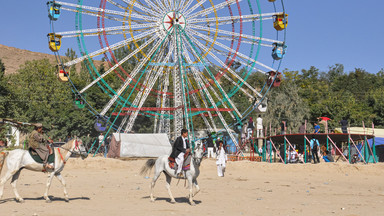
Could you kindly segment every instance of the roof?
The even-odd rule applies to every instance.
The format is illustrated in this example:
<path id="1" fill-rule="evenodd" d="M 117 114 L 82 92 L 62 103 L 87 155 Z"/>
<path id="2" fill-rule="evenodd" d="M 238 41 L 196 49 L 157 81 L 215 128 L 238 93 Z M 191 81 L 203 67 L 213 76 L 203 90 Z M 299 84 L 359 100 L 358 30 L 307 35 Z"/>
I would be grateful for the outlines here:
<path id="1" fill-rule="evenodd" d="M 311 134 L 293 134 L 279 135 L 267 137 L 268 140 L 269 138 L 274 142 L 279 143 L 283 143 L 284 141 L 284 136 L 288 139 L 290 143 L 295 144 L 300 144 L 304 145 L 305 136 L 309 139 L 305 141 L 308 142 L 312 137 L 313 136 L 321 142 L 319 143 L 323 143 L 327 142 L 327 135 L 334 143 L 347 142 L 348 140 L 349 135 L 353 141 L 354 140 L 355 141 L 364 140 L 365 135 L 367 139 L 370 139 L 374 137 L 373 135 L 355 134 L 345 134 L 341 133 L 325 134 L 315 134 L 309 133 Z"/>

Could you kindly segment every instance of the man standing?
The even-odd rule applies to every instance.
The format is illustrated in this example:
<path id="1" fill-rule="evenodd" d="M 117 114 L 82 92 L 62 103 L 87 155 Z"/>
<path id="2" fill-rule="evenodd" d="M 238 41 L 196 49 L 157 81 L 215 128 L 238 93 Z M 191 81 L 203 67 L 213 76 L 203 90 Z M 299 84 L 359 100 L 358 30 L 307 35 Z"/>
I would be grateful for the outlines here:
<path id="1" fill-rule="evenodd" d="M 262 125 L 263 119 L 262 120 L 261 116 L 260 114 L 256 120 L 256 124 L 257 122 L 256 127 L 257 133 L 257 137 L 263 137 L 263 123 Z"/>
<path id="2" fill-rule="evenodd" d="M 348 133 L 347 129 L 348 123 L 348 121 L 344 119 L 340 121 L 342 132 L 343 133 Z"/>
<path id="3" fill-rule="evenodd" d="M 209 134 L 206 143 L 207 141 L 207 147 L 208 153 L 207 158 L 214 157 L 215 157 L 214 154 L 214 146 L 215 148 L 212 137 L 211 138 L 211 134 Z"/>
<path id="4" fill-rule="evenodd" d="M 185 154 L 190 152 L 190 149 L 189 144 L 187 139 L 188 133 L 189 132 L 185 129 L 182 129 L 181 132 L 181 136 L 177 138 L 173 146 L 172 152 L 170 156 L 170 157 L 175 158 L 175 161 L 177 165 L 177 168 L 176 175 L 181 178 L 183 176 L 181 172 L 184 161 L 184 156 Z"/>
<path id="5" fill-rule="evenodd" d="M 247 139 L 250 139 L 252 135 L 254 127 L 254 123 L 252 117 L 250 117 L 248 123 L 247 134 L 248 132 L 247 137 Z"/>
<path id="6" fill-rule="evenodd" d="M 220 138 L 218 135 L 217 138 L 215 141 L 215 148 L 218 148 L 220 140 Z"/>
<path id="7" fill-rule="evenodd" d="M 99 137 L 98 135 L 99 146 L 104 147 L 104 141 L 103 143 L 104 137 L 102 133 L 100 133 Z"/>
<path id="8" fill-rule="evenodd" d="M 52 151 L 48 146 L 48 142 L 53 142 L 48 140 L 43 134 L 43 127 L 41 123 L 37 123 L 33 125 L 35 126 L 35 128 L 33 132 L 31 134 L 29 138 L 29 146 L 34 149 L 39 156 L 43 161 L 43 165 L 45 169 L 51 169 L 55 168 L 51 165 L 47 164 L 48 158 Z"/>
<path id="9" fill-rule="evenodd" d="M 280 128 L 281 126 L 281 133 L 282 135 L 286 134 L 286 128 L 287 130 L 286 125 L 286 121 L 281 121 Z"/>
<path id="10" fill-rule="evenodd" d="M 305 124 L 303 121 L 302 124 L 299 128 L 299 134 L 305 134 L 306 129 L 305 128 Z"/>
<path id="11" fill-rule="evenodd" d="M 320 163 L 319 158 L 317 152 L 318 152 L 319 142 L 313 135 L 310 142 L 311 153 L 312 151 L 312 157 L 314 161 L 315 165 L 317 163 Z"/>
<path id="12" fill-rule="evenodd" d="M 314 133 L 320 133 L 320 127 L 315 121 L 314 126 Z"/>

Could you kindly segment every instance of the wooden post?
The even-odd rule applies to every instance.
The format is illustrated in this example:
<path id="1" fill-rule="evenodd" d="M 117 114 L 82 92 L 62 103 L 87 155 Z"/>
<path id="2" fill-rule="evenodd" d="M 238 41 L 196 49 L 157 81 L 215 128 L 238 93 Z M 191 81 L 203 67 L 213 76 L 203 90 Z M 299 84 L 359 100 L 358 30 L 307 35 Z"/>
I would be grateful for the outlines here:
<path id="1" fill-rule="evenodd" d="M 283 153 L 284 157 L 284 163 L 287 164 L 287 160 L 286 149 L 286 136 L 284 133 L 284 149 Z"/>
<path id="2" fill-rule="evenodd" d="M 349 162 L 351 165 L 351 157 L 352 159 L 351 154 L 350 141 L 350 134 L 348 134 L 348 146 L 349 152 L 348 150 L 349 154 L 348 152 L 349 158 Z"/>
<path id="3" fill-rule="evenodd" d="M 307 154 L 306 145 L 307 147 L 306 142 L 306 135 L 304 135 L 304 163 L 307 163 Z"/>

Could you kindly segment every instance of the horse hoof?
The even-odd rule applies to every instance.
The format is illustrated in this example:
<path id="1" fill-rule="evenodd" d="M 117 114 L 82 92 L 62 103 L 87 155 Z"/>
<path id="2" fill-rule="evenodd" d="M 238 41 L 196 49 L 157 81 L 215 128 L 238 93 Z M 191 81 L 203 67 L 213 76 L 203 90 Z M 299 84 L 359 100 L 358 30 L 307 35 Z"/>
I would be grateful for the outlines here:
<path id="1" fill-rule="evenodd" d="M 45 201 L 47 202 L 45 203 L 49 203 L 53 202 L 49 199 Z"/>
<path id="2" fill-rule="evenodd" d="M 170 202 L 171 204 L 175 204 L 177 202 L 175 200 L 171 200 Z"/>
<path id="3" fill-rule="evenodd" d="M 23 199 L 17 199 L 17 202 L 21 203 L 25 203 L 25 200 Z"/>
<path id="4" fill-rule="evenodd" d="M 65 202 L 69 203 L 67 202 L 69 202 L 69 198 L 65 198 Z"/>
<path id="5" fill-rule="evenodd" d="M 190 205 L 192 206 L 196 206 L 196 203 L 195 202 L 191 202 Z"/>

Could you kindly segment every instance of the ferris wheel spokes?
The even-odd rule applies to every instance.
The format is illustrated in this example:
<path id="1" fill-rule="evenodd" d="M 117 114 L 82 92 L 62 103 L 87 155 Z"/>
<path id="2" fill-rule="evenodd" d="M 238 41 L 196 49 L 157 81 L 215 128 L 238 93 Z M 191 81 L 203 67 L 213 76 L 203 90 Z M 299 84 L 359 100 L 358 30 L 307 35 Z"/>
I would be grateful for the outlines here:
<path id="1" fill-rule="evenodd" d="M 158 133 L 162 133 L 166 132 L 168 135 L 170 132 L 170 123 L 169 125 L 170 118 L 165 118 L 165 114 L 168 113 L 169 115 L 169 111 L 161 110 L 161 113 L 159 123 Z M 167 68 L 165 73 L 163 77 L 164 77 L 163 82 L 163 89 L 162 87 L 163 92 L 166 92 L 168 91 L 169 84 L 170 68 Z M 162 97 L 160 108 L 167 107 L 169 107 L 168 101 L 170 100 L 165 93 L 164 93 L 160 96 Z"/>
<path id="2" fill-rule="evenodd" d="M 204 69 L 206 70 L 211 77 L 217 87 L 225 100 L 230 104 L 231 108 L 233 108 L 237 114 L 238 116 L 242 116 L 240 112 L 237 109 L 232 100 L 228 96 L 225 92 L 220 84 L 215 78 L 214 76 L 206 65 L 204 61 L 198 53 L 197 54 L 195 49 L 194 51 L 194 46 L 188 38 L 189 38 L 185 31 L 183 31 L 184 37 L 185 35 L 186 42 L 192 50 L 194 56 L 196 56 L 200 62 L 204 65 Z M 205 47 L 203 45 L 201 48 L 206 51 L 207 51 Z M 194 39 L 193 37 L 192 39 Z M 211 54 L 210 52 L 209 54 Z"/>
<path id="3" fill-rule="evenodd" d="M 243 23 L 244 22 L 248 22 L 273 19 L 275 17 L 273 16 L 281 15 L 284 13 L 282 12 L 275 12 L 275 13 L 255 14 L 248 15 L 228 16 L 218 17 L 202 18 L 198 18 L 190 19 L 188 23 L 193 24 L 197 23 L 218 22 L 219 25 L 224 24 L 229 24 L 233 22 L 238 23 L 241 19 Z M 225 22 L 231 22 L 229 23 L 223 23 Z"/>
<path id="4" fill-rule="evenodd" d="M 138 30 L 144 31 L 154 27 L 158 25 L 155 23 L 150 23 L 146 24 L 136 24 L 128 26 L 116 26 L 104 28 L 85 29 L 72 31 L 60 32 L 55 33 L 64 37 L 62 38 L 73 37 L 77 37 L 81 36 L 78 34 L 84 34 L 85 37 L 87 33 L 88 34 L 94 34 L 96 37 L 98 34 L 102 34 L 104 31 L 107 32 L 132 29 L 141 28 Z"/>
<path id="5" fill-rule="evenodd" d="M 242 33 L 242 34 L 234 32 L 224 30 L 220 29 L 214 29 L 219 33 L 220 33 L 231 36 L 235 36 L 236 39 L 238 39 L 241 37 L 242 41 L 244 39 L 252 39 L 252 43 L 255 44 L 255 43 L 259 43 L 260 41 L 269 42 L 272 44 L 274 43 L 283 44 L 284 42 L 277 40 L 270 39 L 266 38 L 262 38 L 246 34 Z M 204 27 L 200 25 L 196 25 L 190 24 L 188 26 L 188 30 L 189 28 L 193 29 L 197 29 L 203 31 L 209 32 L 209 30 Z M 267 46 L 271 46 L 273 45 L 269 45 Z"/>
<path id="6" fill-rule="evenodd" d="M 153 1 L 147 0 L 143 0 L 148 4 L 146 5 L 150 5 L 153 9 L 157 11 L 157 14 L 160 16 L 163 12 L 164 14 L 164 9 L 166 8 L 161 8 L 160 5 L 157 5 L 152 2 Z"/>
<path id="7" fill-rule="evenodd" d="M 148 40 L 144 43 L 137 49 L 136 49 L 113 66 L 105 72 L 95 79 L 89 84 L 80 91 L 80 93 L 82 93 L 94 85 L 107 75 L 109 74 L 120 66 L 128 60 L 135 55 L 140 51 L 146 47 L 156 39 L 158 37 L 155 35 Z"/>
<path id="8" fill-rule="evenodd" d="M 182 13 L 186 12 L 184 11 L 187 10 L 190 6 L 193 1 L 194 0 L 186 0 L 188 1 L 184 3 L 186 4 L 182 4 L 184 5 L 180 8 L 179 9 L 180 12 Z"/>
<path id="9" fill-rule="evenodd" d="M 224 49 L 232 53 L 235 53 L 240 57 L 244 58 L 265 68 L 269 71 L 274 71 L 276 70 L 264 64 L 249 57 L 244 54 L 233 49 L 217 41 L 215 41 L 212 39 L 194 30 L 190 29 L 191 34 L 194 35 L 198 36 L 203 39 L 223 48 Z M 226 65 L 218 58 L 213 56 L 215 55 L 211 54 L 212 57 L 218 59 L 214 59 L 220 61 L 221 66 Z M 193 37 L 191 38 L 194 40 L 201 45 L 201 44 L 198 40 Z M 236 76 L 239 78 L 237 74 L 236 73 L 232 74 Z M 233 72 L 234 71 L 230 72 L 233 73 Z"/>
<path id="10" fill-rule="evenodd" d="M 259 96 L 260 94 L 260 93 L 246 82 L 235 72 L 225 64 L 215 55 L 211 52 L 209 52 L 209 55 L 213 58 L 218 62 L 220 66 L 226 70 L 231 73 L 231 75 L 235 76 L 238 80 L 246 86 L 255 94 Z M 195 42 L 196 45 L 201 47 L 204 51 L 207 51 L 205 47 L 196 39 L 193 37 L 190 38 Z M 230 50 L 236 53 L 240 56 L 240 52 L 237 52 L 232 49 L 231 49 L 228 47 L 227 46 L 228 50 Z M 218 44 L 218 42 L 215 43 Z M 223 73 L 222 71 L 221 73 Z"/>
<path id="11" fill-rule="evenodd" d="M 106 105 L 100 113 L 103 117 L 110 108 L 116 101 L 117 99 L 123 92 L 128 86 L 133 79 L 145 64 L 148 60 L 148 58 L 147 57 L 143 57 L 139 63 L 131 73 L 130 76 L 119 89 L 109 102 Z M 150 51 L 149 50 L 148 56 L 152 56 L 154 53 L 160 46 L 165 39 L 161 40 L 160 38 L 155 45 L 154 45 Z M 136 81 L 139 82 L 139 81 L 140 80 Z"/>
<path id="12" fill-rule="evenodd" d="M 222 9 L 233 4 L 243 1 L 241 0 L 228 0 L 218 4 L 210 7 L 195 13 L 190 16 L 186 15 L 187 19 L 191 19 L 196 17 L 199 16 L 204 16 L 209 14 L 213 12 L 217 13 L 217 11 Z"/>
<path id="13" fill-rule="evenodd" d="M 134 111 L 133 115 L 130 115 L 125 131 L 131 131 L 138 114 L 140 110 L 147 98 L 150 92 L 158 78 L 161 74 L 164 68 L 164 66 L 163 65 L 159 66 L 157 65 L 151 70 L 155 72 L 155 74 L 151 76 L 149 72 L 147 75 L 146 80 L 148 80 L 145 85 L 145 88 L 144 85 L 142 89 L 138 94 L 140 95 L 136 96 L 135 100 L 132 105 L 133 107 L 137 107 L 138 109 Z M 168 62 L 172 54 L 172 51 L 168 52 L 168 53 L 163 59 L 160 57 L 164 56 L 164 54 L 165 48 L 160 52 L 159 58 L 158 56 L 157 62 Z"/>
<path id="14" fill-rule="evenodd" d="M 149 8 L 144 6 L 144 4 L 138 3 L 140 1 L 134 1 L 133 5 L 131 0 L 129 4 L 126 0 L 122 0 L 128 4 L 128 6 L 132 7 L 134 6 L 148 13 L 148 15 L 155 15 L 160 16 L 160 13 L 156 11 L 152 10 Z"/>
<path id="15" fill-rule="evenodd" d="M 81 13 L 87 15 L 92 16 L 105 18 L 111 20 L 120 22 L 125 23 L 130 22 L 124 19 L 111 16 L 105 15 L 106 14 L 101 15 L 98 13 L 90 11 L 84 10 L 82 10 Z M 75 13 L 78 13 L 79 11 L 75 9 L 63 7 L 61 7 L 61 9 Z M 136 20 L 131 20 L 131 22 L 136 23 L 144 23 L 144 21 Z"/>
<path id="16" fill-rule="evenodd" d="M 183 14 L 185 15 L 183 16 L 187 16 L 196 9 L 206 2 L 206 0 L 202 0 L 200 1 L 188 10 L 186 12 L 182 11 L 180 12 Z M 185 8 L 185 10 L 187 9 L 189 8 Z"/>
<path id="17" fill-rule="evenodd" d="M 96 7 L 81 5 L 70 3 L 58 1 L 55 2 L 58 3 L 62 5 L 66 5 L 67 6 L 76 8 L 76 10 L 78 13 L 80 8 L 82 10 L 84 9 L 97 12 L 102 12 L 109 15 L 117 15 L 123 17 L 124 17 L 128 14 L 126 12 L 122 12 L 108 9 L 104 9 Z M 148 21 L 150 20 L 155 22 L 159 21 L 155 18 L 150 16 L 141 15 L 134 13 L 131 12 L 133 11 L 130 11 L 129 16 L 133 18 L 136 18 Z M 61 8 L 66 9 L 65 7 L 63 8 L 63 7 Z M 137 6 L 137 3 L 136 5 L 133 6 Z"/>
<path id="18" fill-rule="evenodd" d="M 190 94 L 195 105 L 198 109 L 201 109 L 202 107 L 196 95 L 197 94 L 191 93 L 193 94 Z M 202 118 L 206 126 L 208 126 L 208 130 L 211 132 L 213 132 L 213 129 L 206 117 L 203 115 L 202 114 Z M 188 77 L 187 80 L 189 86 L 193 86 L 193 85 L 190 79 Z"/>
<path id="19" fill-rule="evenodd" d="M 192 66 L 190 69 L 191 69 L 192 75 L 197 82 L 198 86 L 198 91 L 205 107 L 205 108 L 209 108 L 208 104 L 204 96 L 204 94 L 211 94 L 207 91 L 206 87 L 210 85 L 207 81 L 207 83 L 202 82 L 201 75 L 202 77 L 202 73 L 197 71 L 197 69 L 196 68 Z M 186 51 L 186 49 L 183 43 L 184 50 L 183 48 L 184 54 L 184 56 L 188 64 L 193 64 L 191 59 L 189 55 Z M 213 129 L 216 133 L 217 131 L 216 125 L 215 123 L 212 116 L 211 112 L 208 112 L 208 115 L 210 119 L 214 129 Z M 233 115 L 232 113 L 229 114 Z M 193 92 L 192 95 L 194 95 Z"/>
<path id="20" fill-rule="evenodd" d="M 133 38 L 129 38 L 111 45 L 98 50 L 88 54 L 75 59 L 64 64 L 67 67 L 69 67 L 73 65 L 81 62 L 88 58 L 92 58 L 99 55 L 103 54 L 109 50 L 113 51 L 114 50 L 118 49 L 128 44 L 133 41 Z M 157 28 L 150 30 L 147 32 L 142 33 L 136 36 L 135 39 L 136 40 L 142 39 L 149 36 L 154 33 L 158 31 L 159 31 L 159 29 L 155 29 Z"/>
<path id="21" fill-rule="evenodd" d="M 227 131 L 231 139 L 235 145 L 235 146 L 239 148 L 239 152 L 242 153 L 242 152 L 238 143 L 234 136 L 230 130 L 227 123 L 226 122 L 220 111 L 218 111 L 218 108 L 215 102 L 212 97 L 209 93 L 206 88 L 201 88 L 204 90 L 205 94 L 213 107 L 215 108 L 217 115 L 219 118 L 226 131 Z M 196 52 L 193 54 L 202 61 L 200 58 L 199 54 L 198 56 L 195 49 L 193 49 L 193 46 L 189 40 L 188 41 L 187 45 L 192 46 L 192 51 Z M 197 79 L 202 83 L 198 76 L 196 76 Z M 189 37 L 184 33 L 186 32 L 183 32 L 185 37 Z M 210 70 L 208 69 L 205 67 L 206 70 Z M 215 83 L 218 84 L 217 80 Z M 213 76 L 212 77 L 214 80 Z M 192 70 L 193 72 L 193 69 Z"/>

